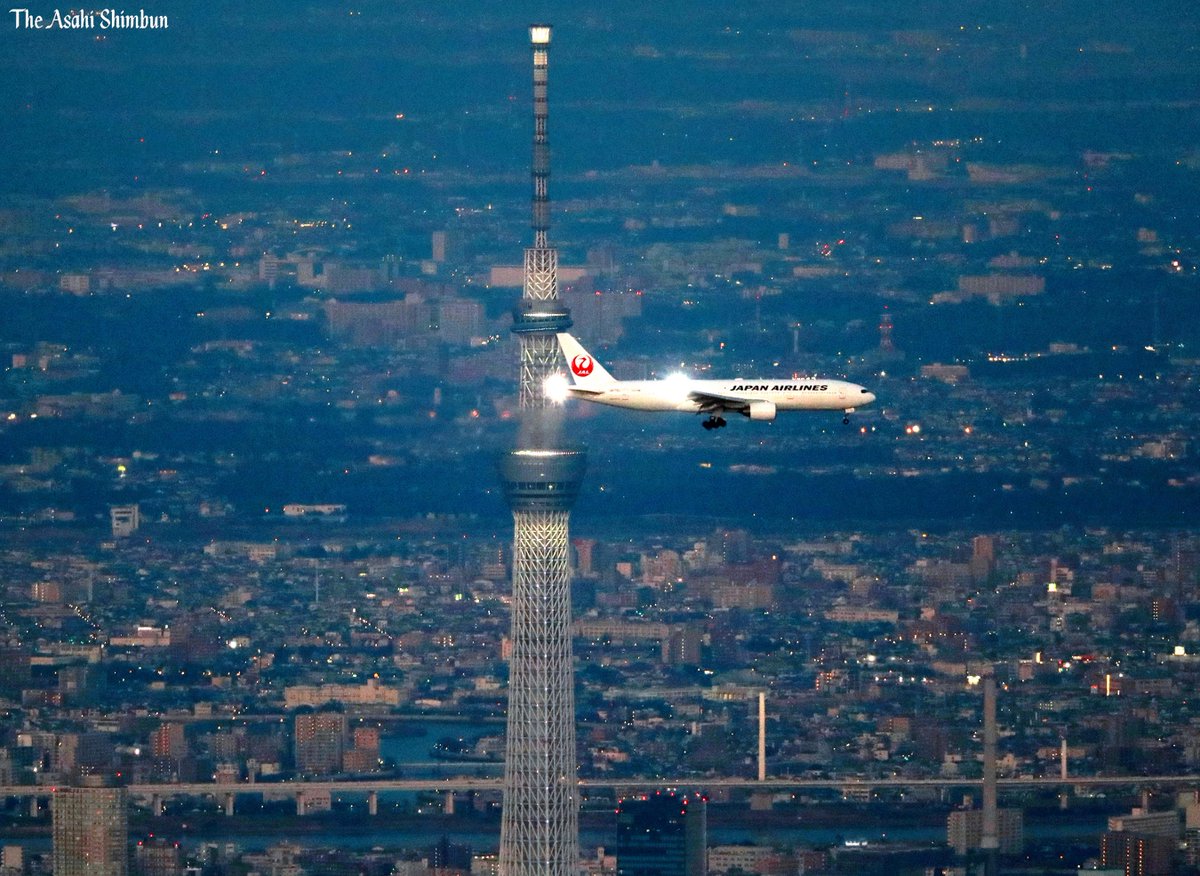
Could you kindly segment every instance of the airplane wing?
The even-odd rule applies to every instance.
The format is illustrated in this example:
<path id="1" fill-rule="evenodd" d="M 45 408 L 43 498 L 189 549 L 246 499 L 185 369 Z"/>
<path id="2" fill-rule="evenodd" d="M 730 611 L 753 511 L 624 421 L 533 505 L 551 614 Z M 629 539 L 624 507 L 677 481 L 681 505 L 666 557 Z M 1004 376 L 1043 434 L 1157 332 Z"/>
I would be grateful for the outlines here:
<path id="1" fill-rule="evenodd" d="M 715 409 L 740 410 L 748 408 L 753 403 L 765 400 L 749 396 L 715 393 L 709 392 L 693 391 L 689 393 L 689 398 L 699 403 L 703 412 Z"/>
<path id="2" fill-rule="evenodd" d="M 777 409 L 776 403 L 766 398 L 743 394 L 721 393 L 699 390 L 693 390 L 688 396 L 699 405 L 700 412 L 709 414 L 720 425 L 725 424 L 720 414 L 725 411 L 733 411 L 747 416 L 753 420 L 774 420 Z"/>

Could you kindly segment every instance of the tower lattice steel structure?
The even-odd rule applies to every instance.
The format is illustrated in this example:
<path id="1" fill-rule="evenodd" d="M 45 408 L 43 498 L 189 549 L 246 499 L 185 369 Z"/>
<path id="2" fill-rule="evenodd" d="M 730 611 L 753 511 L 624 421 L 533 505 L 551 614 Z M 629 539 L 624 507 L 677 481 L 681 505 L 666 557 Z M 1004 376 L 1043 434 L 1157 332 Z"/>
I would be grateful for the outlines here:
<path id="1" fill-rule="evenodd" d="M 568 529 L 570 513 L 587 463 L 583 449 L 566 447 L 558 428 L 560 412 L 545 393 L 545 381 L 559 369 L 556 334 L 572 325 L 568 310 L 558 301 L 557 251 L 548 244 L 549 208 L 549 149 L 547 135 L 547 69 L 551 27 L 537 24 L 530 29 L 533 58 L 534 137 L 533 142 L 533 215 L 534 245 L 525 250 L 523 297 L 514 310 L 513 330 L 520 344 L 519 395 L 521 430 L 517 448 L 504 455 L 500 463 L 501 477 L 514 519 L 513 588 L 507 739 L 499 866 L 501 876 L 574 876 L 578 858 L 578 805 L 575 742 Z"/>

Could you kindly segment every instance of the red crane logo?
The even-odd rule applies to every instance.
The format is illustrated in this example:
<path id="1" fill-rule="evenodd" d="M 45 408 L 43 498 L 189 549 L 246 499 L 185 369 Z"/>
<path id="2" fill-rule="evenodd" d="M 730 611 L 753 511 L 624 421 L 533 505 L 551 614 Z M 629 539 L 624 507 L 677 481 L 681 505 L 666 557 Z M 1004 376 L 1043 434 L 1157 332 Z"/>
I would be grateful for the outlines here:
<path id="1" fill-rule="evenodd" d="M 574 375 L 578 377 L 586 377 L 592 373 L 594 367 L 594 363 L 591 357 L 587 355 L 576 355 L 571 362 L 571 368 Z"/>

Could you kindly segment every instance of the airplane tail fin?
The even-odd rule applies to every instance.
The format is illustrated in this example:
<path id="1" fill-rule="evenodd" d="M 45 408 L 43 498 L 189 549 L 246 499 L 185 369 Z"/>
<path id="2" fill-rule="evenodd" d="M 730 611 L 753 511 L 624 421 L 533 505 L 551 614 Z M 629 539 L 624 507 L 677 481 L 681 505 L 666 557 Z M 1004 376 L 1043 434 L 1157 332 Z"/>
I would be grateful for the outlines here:
<path id="1" fill-rule="evenodd" d="M 558 333 L 557 339 L 567 364 L 567 369 L 575 387 L 585 390 L 605 388 L 617 382 L 593 356 L 569 333 Z"/>

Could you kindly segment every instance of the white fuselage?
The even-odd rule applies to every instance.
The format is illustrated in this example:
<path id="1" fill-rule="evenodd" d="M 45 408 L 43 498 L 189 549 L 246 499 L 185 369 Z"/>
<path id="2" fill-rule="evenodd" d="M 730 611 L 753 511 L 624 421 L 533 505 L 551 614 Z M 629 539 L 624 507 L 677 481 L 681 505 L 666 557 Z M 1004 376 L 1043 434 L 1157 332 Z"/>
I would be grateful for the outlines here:
<path id="1" fill-rule="evenodd" d="M 778 410 L 848 410 L 874 402 L 875 396 L 857 384 L 833 379 L 764 379 L 698 380 L 686 378 L 668 378 L 664 380 L 618 381 L 608 386 L 585 390 L 579 387 L 570 387 L 570 394 L 574 397 L 601 404 L 646 411 L 673 411 L 697 413 L 716 407 L 734 409 L 738 406 L 735 401 L 773 403 Z M 715 403 L 715 399 L 728 400 Z"/>
<path id="2" fill-rule="evenodd" d="M 563 395 L 612 406 L 647 411 L 674 411 L 707 414 L 703 427 L 709 430 L 725 426 L 724 413 L 739 413 L 753 420 L 773 420 L 778 410 L 842 410 L 848 416 L 853 410 L 876 401 L 874 394 L 859 385 L 841 380 L 814 377 L 785 379 L 771 378 L 700 380 L 681 375 L 674 375 L 658 380 L 617 381 L 570 333 L 557 333 L 557 338 L 569 376 L 557 376 Z"/>

